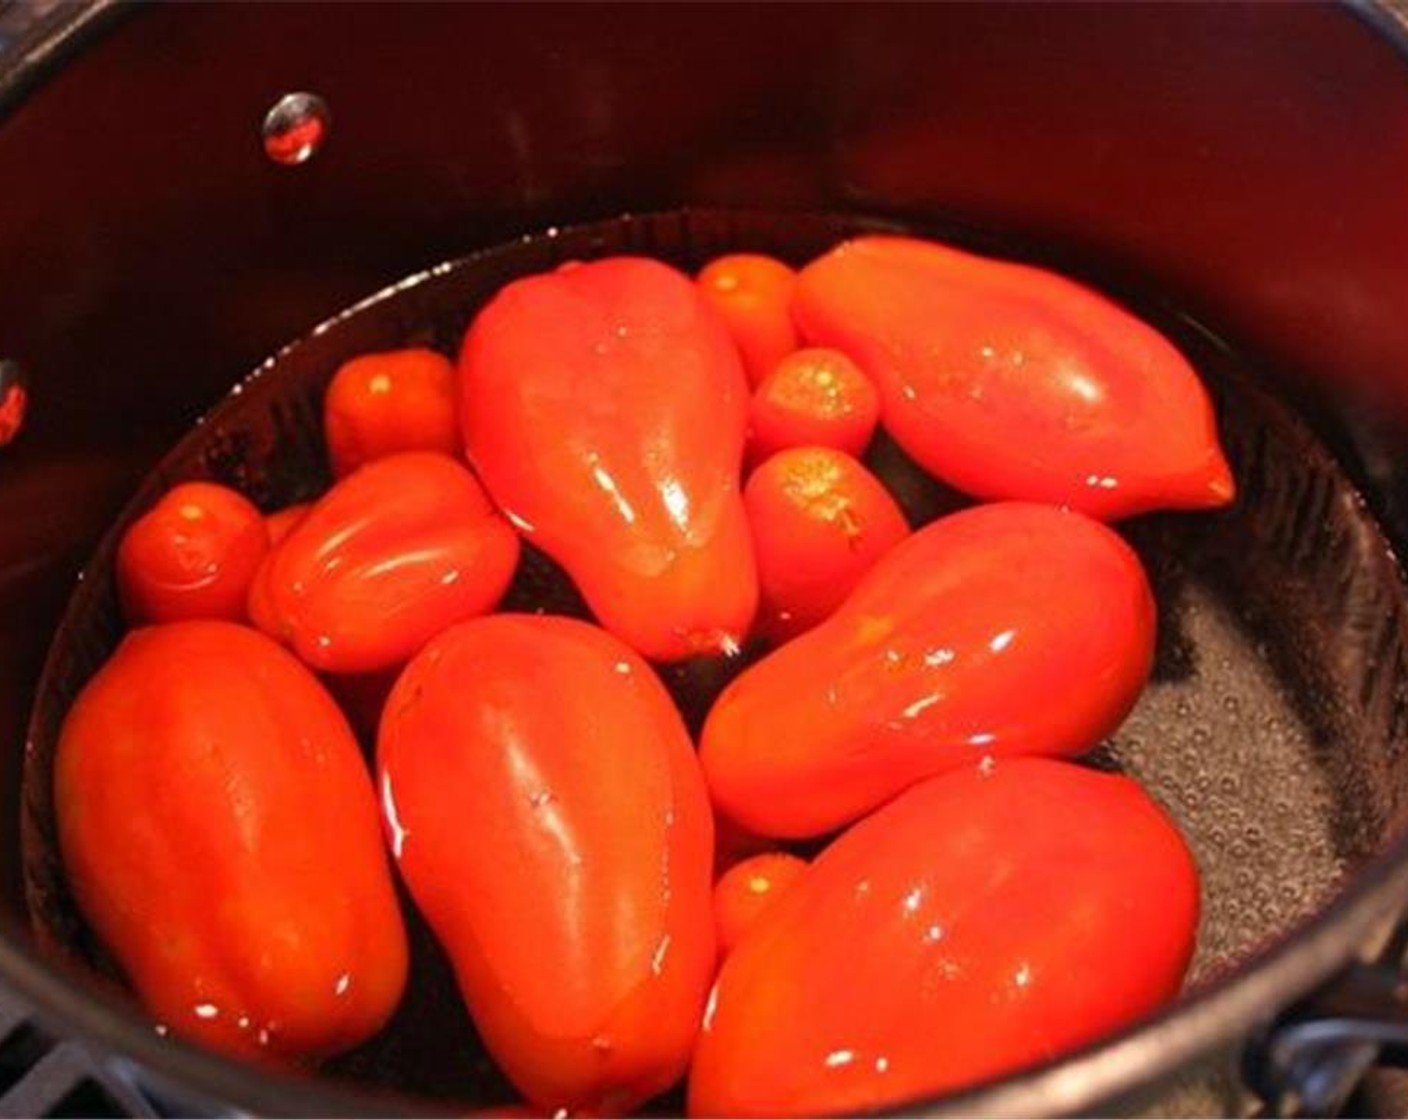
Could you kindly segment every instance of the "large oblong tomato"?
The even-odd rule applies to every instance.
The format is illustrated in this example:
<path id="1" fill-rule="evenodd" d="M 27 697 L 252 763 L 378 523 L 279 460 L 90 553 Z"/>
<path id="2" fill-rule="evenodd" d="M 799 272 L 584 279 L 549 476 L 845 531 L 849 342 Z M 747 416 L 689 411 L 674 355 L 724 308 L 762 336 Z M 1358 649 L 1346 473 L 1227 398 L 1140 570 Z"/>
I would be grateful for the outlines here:
<path id="1" fill-rule="evenodd" d="M 810 344 L 839 348 L 857 362 L 881 390 L 883 426 L 911 457 L 948 484 L 978 498 L 1050 501 L 1108 520 L 1156 508 L 1210 508 L 1230 502 L 1235 484 L 1221 450 L 1211 403 L 1195 371 L 1173 345 L 1152 327 L 1085 286 L 1040 268 L 976 256 L 941 244 L 893 236 L 866 236 L 844 243 L 801 270 L 794 308 L 801 331 Z"/>
<path id="2" fill-rule="evenodd" d="M 437 452 L 411 451 L 376 459 L 341 480 L 322 496 L 265 559 L 250 590 L 249 613 L 258 627 L 291 647 L 309 665 L 329 672 L 362 674 L 386 669 L 404 662 L 445 625 L 491 611 L 510 585 L 519 557 L 519 539 L 465 466 Z"/>
<path id="3" fill-rule="evenodd" d="M 713 837 L 707 797 L 687 731 L 662 684 L 639 655 L 601 629 L 567 618 L 504 614 L 456 625 L 432 641 L 409 664 L 386 703 L 377 745 L 385 826 L 401 876 L 454 965 L 464 999 L 488 1048 L 520 1091 L 536 1105 L 617 1115 L 670 1086 L 685 1070 L 715 960 L 710 891 Z"/>
<path id="4" fill-rule="evenodd" d="M 1152 594 L 1137 555 L 1109 528 L 1076 512 L 1016 502 L 975 507 L 934 522 L 896 546 L 863 576 L 853 592 L 828 619 L 747 669 L 720 695 L 702 731 L 701 759 L 716 807 L 739 824 L 763 835 L 800 837 L 828 832 L 882 803 L 916 781 L 988 754 L 1078 755 L 1115 729 L 1135 703 L 1151 669 L 1156 619 Z"/>
<path id="5" fill-rule="evenodd" d="M 651 659 L 667 661 L 737 649 L 743 642 L 757 603 L 757 578 L 739 487 L 749 393 L 737 352 L 721 320 L 686 277 L 656 260 L 619 256 L 533 276 L 510 283 L 476 316 L 465 338 L 460 358 L 462 426 L 469 458 L 493 497 L 526 536 L 565 567 L 601 624 Z"/>
<path id="6" fill-rule="evenodd" d="M 1134 781 L 1057 761 L 1023 758 L 976 765 L 925 781 L 855 826 L 826 849 L 764 914 L 725 962 L 713 992 L 690 1074 L 689 1112 L 699 1116 L 809 1116 L 859 1113 L 943 1094 L 1059 1055 L 1128 1024 L 1175 996 L 1192 955 L 1200 905 L 1197 869 L 1179 832 Z"/>
<path id="7" fill-rule="evenodd" d="M 269 637 L 225 621 L 187 621 L 133 631 L 81 693 L 64 722 L 56 754 L 54 798 L 60 848 L 71 888 L 86 919 L 123 969 L 152 1015 L 179 1034 L 243 1057 L 318 1058 L 352 1047 L 379 1030 L 399 1001 L 407 973 L 407 948 L 369 775 L 347 722 L 310 672 Z"/>

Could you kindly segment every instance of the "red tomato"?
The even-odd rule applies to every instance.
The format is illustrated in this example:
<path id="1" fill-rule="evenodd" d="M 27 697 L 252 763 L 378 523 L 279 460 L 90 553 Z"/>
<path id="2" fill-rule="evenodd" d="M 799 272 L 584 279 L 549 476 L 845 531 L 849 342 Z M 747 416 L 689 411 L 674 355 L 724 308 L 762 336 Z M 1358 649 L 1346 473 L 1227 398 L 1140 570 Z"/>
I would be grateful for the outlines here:
<path id="1" fill-rule="evenodd" d="M 461 464 L 436 452 L 404 452 L 374 461 L 333 486 L 269 556 L 257 574 L 250 596 L 249 612 L 258 627 L 291 647 L 305 662 L 317 669 L 341 673 L 367 673 L 403 663 L 445 625 L 491 611 L 510 584 L 519 556 L 518 538 L 492 505 L 472 474 Z"/>
<path id="2" fill-rule="evenodd" d="M 238 492 L 218 484 L 191 481 L 174 486 L 127 530 L 120 544 L 116 561 L 117 587 L 125 618 L 131 625 L 199 618 L 245 619 L 248 589 L 270 546 L 261 512 Z"/>
<path id="3" fill-rule="evenodd" d="M 738 483 L 746 420 L 747 388 L 735 351 L 722 325 L 686 278 L 656 261 L 625 257 L 578 265 L 511 283 L 477 316 L 467 334 L 461 358 L 462 419 L 468 453 L 487 488 L 527 537 L 565 567 L 601 624 L 647 656 L 665 662 L 739 647 L 751 622 L 757 599 L 756 573 Z"/>
<path id="4" fill-rule="evenodd" d="M 1157 508 L 1201 508 L 1225 505 L 1234 497 L 1234 482 L 1219 445 L 1211 403 L 1195 371 L 1160 333 L 1093 291 L 1042 269 L 977 257 L 939 244 L 894 237 L 863 237 L 842 245 L 802 270 L 794 312 L 806 340 L 846 351 L 876 383 L 882 399 L 883 425 L 907 453 L 945 482 L 978 497 L 1027 499 L 1065 505 L 1106 520 Z"/>
<path id="5" fill-rule="evenodd" d="M 1027 503 L 1002 503 L 964 510 L 919 530 L 880 561 L 830 619 L 774 652 L 738 676 L 717 700 L 702 731 L 701 758 L 715 805 L 745 827 L 767 835 L 798 837 L 826 833 L 876 807 L 921 778 L 970 763 L 983 755 L 1032 754 L 1075 755 L 1090 748 L 1119 725 L 1141 692 L 1152 663 L 1155 625 L 1154 601 L 1138 557 L 1112 530 L 1080 514 Z"/>
<path id="6" fill-rule="evenodd" d="M 757 463 L 783 449 L 802 446 L 820 446 L 834 448 L 857 457 L 863 454 L 873 435 L 879 417 L 879 396 L 873 384 L 848 357 L 836 350 L 813 348 L 796 351 L 783 359 L 761 382 L 753 397 L 750 413 L 750 454 Z"/>
<path id="7" fill-rule="evenodd" d="M 713 902 L 716 932 L 720 956 L 726 956 L 792 886 L 801 876 L 807 865 L 805 861 L 790 853 L 774 851 L 751 856 L 734 865 L 719 878 L 714 887 Z"/>
<path id="8" fill-rule="evenodd" d="M 700 290 L 722 316 L 741 355 L 750 386 L 757 386 L 779 362 L 799 346 L 791 308 L 797 275 L 793 269 L 774 258 L 757 254 L 733 254 L 714 259 L 700 272 L 697 281 Z"/>
<path id="9" fill-rule="evenodd" d="M 319 1058 L 353 1047 L 379 1030 L 399 1001 L 407 973 L 407 948 L 369 775 L 345 720 L 310 672 L 276 644 L 252 629 L 221 621 L 189 621 L 134 631 L 83 690 L 62 727 L 55 764 L 55 806 L 60 846 L 70 885 L 86 919 L 124 970 L 152 1015 L 174 1031 L 215 1048 L 246 1057 Z"/>
<path id="10" fill-rule="evenodd" d="M 377 747 L 386 830 L 406 885 L 454 964 L 462 993 L 488 1049 L 525 1097 L 544 1108 L 585 1108 L 616 1116 L 670 1086 L 685 1070 L 716 959 L 710 903 L 712 824 L 702 779 L 686 729 L 658 677 L 631 649 L 596 627 L 567 618 L 505 614 L 457 625 L 433 640 L 408 666 L 388 700 Z"/>
<path id="11" fill-rule="evenodd" d="M 827 848 L 725 962 L 710 1001 L 690 1077 L 689 1112 L 701 1116 L 853 1114 L 942 1094 L 1056 1056 L 1136 1021 L 1176 994 L 1192 954 L 1199 909 L 1197 868 L 1176 828 L 1132 780 L 1044 759 L 1012 759 L 927 780 L 860 823 Z"/>
<path id="12" fill-rule="evenodd" d="M 843 452 L 819 447 L 805 447 L 779 452 L 754 471 L 745 488 L 744 499 L 757 557 L 761 595 L 760 628 L 771 638 L 784 641 L 816 625 L 835 611 L 866 573 L 910 532 L 902 511 L 881 482 L 859 462 Z"/>
<path id="13" fill-rule="evenodd" d="M 312 501 L 292 505 L 265 516 L 265 523 L 269 541 L 271 547 L 277 547 L 304 518 L 312 507 Z"/>
<path id="14" fill-rule="evenodd" d="M 394 453 L 413 450 L 436 451 L 455 457 L 461 451 L 455 404 L 453 364 L 444 356 L 429 349 L 408 349 L 362 355 L 341 365 L 329 385 L 324 402 L 324 426 L 332 471 L 339 478 L 368 462 Z"/>

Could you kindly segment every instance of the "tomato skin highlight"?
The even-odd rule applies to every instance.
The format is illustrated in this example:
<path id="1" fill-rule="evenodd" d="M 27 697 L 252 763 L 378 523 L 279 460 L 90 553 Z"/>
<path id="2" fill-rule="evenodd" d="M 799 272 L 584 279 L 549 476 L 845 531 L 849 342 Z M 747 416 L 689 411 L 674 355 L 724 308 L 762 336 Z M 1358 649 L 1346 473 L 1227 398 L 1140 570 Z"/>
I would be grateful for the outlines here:
<path id="1" fill-rule="evenodd" d="M 1221 449 L 1211 402 L 1195 371 L 1174 346 L 1155 329 L 1090 289 L 1047 270 L 977 256 L 933 242 L 877 235 L 846 242 L 801 270 L 794 309 L 801 332 L 810 344 L 836 347 L 849 355 L 874 381 L 881 394 L 884 427 L 908 454 L 944 482 L 979 498 L 1032 500 L 1064 505 L 1107 521 L 1158 508 L 1212 508 L 1230 503 L 1236 487 Z"/>
<path id="2" fill-rule="evenodd" d="M 724 962 L 695 1055 L 689 1086 L 689 1114 L 699 1116 L 850 1114 L 935 1097 L 1061 1054 L 1148 1015 L 1176 994 L 1192 955 L 1200 905 L 1197 867 L 1176 828 L 1134 781 L 1051 760 L 1023 758 L 967 767 L 918 784 L 844 834 L 822 853 Z"/>
<path id="3" fill-rule="evenodd" d="M 903 514 L 882 483 L 852 456 L 828 448 L 804 447 L 779 452 L 755 470 L 745 486 L 744 497 L 758 562 L 760 589 L 759 629 L 774 641 L 785 641 L 817 625 L 837 609 L 866 573 L 911 531 Z"/>
<path id="4" fill-rule="evenodd" d="M 246 598 L 255 573 L 270 547 L 263 516 L 250 501 L 233 489 L 211 482 L 187 482 L 171 487 L 154 506 L 131 525 L 120 542 L 116 560 L 117 589 L 124 616 L 131 625 L 209 618 L 242 621 L 246 616 Z"/>
<path id="5" fill-rule="evenodd" d="M 463 464 L 433 452 L 405 452 L 375 460 L 333 486 L 268 556 L 255 578 L 249 601 L 250 616 L 259 628 L 289 646 L 307 664 L 324 671 L 354 674 L 377 672 L 404 662 L 445 625 L 491 611 L 509 587 L 521 549 L 516 533 L 493 507 L 477 480 Z"/>
<path id="6" fill-rule="evenodd" d="M 782 360 L 800 345 L 792 314 L 792 302 L 797 280 L 797 272 L 781 261 L 763 254 L 739 253 L 715 258 L 701 270 L 696 281 L 701 293 L 719 313 L 739 351 L 750 386 L 757 387 Z"/>
<path id="7" fill-rule="evenodd" d="M 286 651 L 257 631 L 227 622 L 201 619 L 132 631 L 80 694 L 62 728 L 55 764 L 55 804 L 59 843 L 70 885 L 86 919 L 117 960 L 152 1015 L 178 1034 L 235 1056 L 278 1062 L 325 1057 L 356 1045 L 376 1033 L 398 1004 L 407 973 L 407 947 L 369 774 L 345 720 L 310 672 Z"/>
<path id="8" fill-rule="evenodd" d="M 873 435 L 879 419 L 879 396 L 873 384 L 847 356 L 836 349 L 810 348 L 789 353 L 760 383 L 751 402 L 749 424 L 750 433 L 749 454 L 752 461 L 759 464 L 779 451 L 800 446 L 822 446 L 836 449 L 858 458 L 864 453 Z"/>
<path id="9" fill-rule="evenodd" d="M 324 399 L 324 429 L 333 476 L 340 478 L 372 460 L 403 451 L 434 451 L 455 457 L 460 451 L 453 364 L 442 354 L 422 347 L 364 354 L 341 365 L 332 379 Z"/>
<path id="10" fill-rule="evenodd" d="M 1141 693 L 1152 664 L 1156 619 L 1152 593 L 1137 556 L 1111 529 L 1076 512 L 1015 501 L 975 507 L 941 519 L 916 532 L 878 561 L 832 617 L 765 657 L 736 677 L 715 703 L 702 732 L 700 756 L 716 809 L 745 828 L 769 836 L 801 837 L 826 833 L 881 804 L 915 781 L 991 754 L 1075 755 L 1089 749 L 1118 726 Z"/>
<path id="11" fill-rule="evenodd" d="M 436 638 L 408 665 L 387 701 L 377 744 L 384 824 L 401 876 L 454 965 L 465 1001 L 490 1052 L 523 1095 L 537 1106 L 620 1114 L 672 1085 L 685 1071 L 716 960 L 710 898 L 713 828 L 704 785 L 688 734 L 664 687 L 645 661 L 617 639 L 596 627 L 567 618 L 501 614 L 457 625 Z"/>
<path id="12" fill-rule="evenodd" d="M 494 499 L 527 537 L 564 567 L 603 626 L 651 659 L 665 661 L 739 649 L 757 607 L 756 571 L 739 489 L 748 396 L 740 361 L 724 326 L 685 276 L 654 260 L 617 256 L 511 282 L 476 316 L 467 333 L 460 358 L 462 427 L 469 458 Z"/>
<path id="13" fill-rule="evenodd" d="M 754 855 L 736 863 L 721 875 L 714 887 L 713 902 L 716 932 L 720 957 L 727 956 L 739 942 L 795 883 L 808 866 L 805 860 L 786 852 L 770 851 Z"/>

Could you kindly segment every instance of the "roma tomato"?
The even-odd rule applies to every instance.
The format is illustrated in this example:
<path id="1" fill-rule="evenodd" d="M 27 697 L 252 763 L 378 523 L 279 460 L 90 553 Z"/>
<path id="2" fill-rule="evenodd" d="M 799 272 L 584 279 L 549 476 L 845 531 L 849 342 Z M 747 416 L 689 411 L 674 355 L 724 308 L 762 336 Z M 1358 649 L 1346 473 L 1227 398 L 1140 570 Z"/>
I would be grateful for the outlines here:
<path id="1" fill-rule="evenodd" d="M 461 450 L 455 402 L 453 365 L 445 356 L 428 349 L 415 348 L 362 355 L 342 365 L 331 380 L 324 401 L 324 428 L 333 475 L 340 478 L 367 462 L 394 453 L 413 450 L 434 451 L 453 456 Z"/>
<path id="2" fill-rule="evenodd" d="M 755 462 L 761 462 L 782 449 L 804 446 L 827 446 L 857 457 L 863 454 L 873 435 L 879 416 L 879 396 L 873 384 L 847 356 L 835 350 L 813 347 L 789 354 L 765 377 L 753 396 L 750 412 L 750 454 Z"/>
<path id="3" fill-rule="evenodd" d="M 689 1112 L 701 1116 L 810 1116 L 864 1112 L 946 1092 L 1059 1055 L 1135 1021 L 1175 995 L 1192 955 L 1199 910 L 1197 869 L 1178 831 L 1134 781 L 1044 759 L 1010 759 L 929 779 L 855 826 L 824 851 L 723 963 L 696 1052 L 689 1085 Z"/>
<path id="4" fill-rule="evenodd" d="M 868 570 L 910 533 L 903 514 L 882 483 L 852 456 L 828 448 L 806 447 L 780 452 L 755 469 L 743 492 L 757 558 L 761 594 L 760 629 L 773 640 L 786 640 L 820 623 L 842 603 Z"/>
<path id="5" fill-rule="evenodd" d="M 961 511 L 917 531 L 876 564 L 834 615 L 743 672 L 719 697 L 702 731 L 701 758 L 716 806 L 746 828 L 768 835 L 799 837 L 826 833 L 868 811 L 921 779 L 992 754 L 1075 755 L 1092 747 L 1123 720 L 1142 690 L 1152 663 L 1155 621 L 1154 600 L 1138 558 L 1111 529 L 1076 512 L 1023 503 L 999 503 Z"/>
<path id="6" fill-rule="evenodd" d="M 697 278 L 698 288 L 721 315 L 740 353 L 750 385 L 757 386 L 782 359 L 798 347 L 799 341 L 792 317 L 792 300 L 797 278 L 796 271 L 780 261 L 766 255 L 742 253 L 723 256 L 706 265 Z"/>
<path id="7" fill-rule="evenodd" d="M 685 1071 L 716 958 L 710 902 L 712 826 L 704 785 L 687 733 L 663 686 L 646 663 L 606 631 L 569 618 L 504 614 L 460 624 L 436 638 L 409 664 L 387 701 L 377 752 L 386 828 L 403 879 L 455 967 L 463 997 L 488 1048 L 525 1097 L 544 1108 L 583 1108 L 615 1116 L 667 1088 Z"/>
<path id="8" fill-rule="evenodd" d="M 1063 504 L 1104 520 L 1158 508 L 1203 508 L 1224 505 L 1233 498 L 1235 483 L 1221 451 L 1210 401 L 1195 372 L 1175 347 L 1154 329 L 1093 291 L 1046 270 L 974 256 L 940 244 L 896 237 L 864 237 L 845 243 L 802 270 L 794 312 L 807 341 L 844 350 L 873 378 L 881 394 L 884 426 L 905 451 L 940 479 L 970 494 L 988 499 L 1017 498 Z"/>
<path id="9" fill-rule="evenodd" d="M 223 621 L 188 621 L 134 631 L 83 690 L 65 721 L 56 752 L 54 798 L 61 853 L 79 908 L 126 974 L 152 1015 L 178 1033 L 233 1055 L 279 1059 L 320 1058 L 351 1047 L 375 1034 L 399 1002 L 407 972 L 407 947 L 368 772 L 344 718 L 310 672 L 285 650 L 255 630 Z"/>
<path id="10" fill-rule="evenodd" d="M 647 656 L 664 662 L 738 648 L 753 617 L 757 596 L 756 574 L 738 482 L 746 422 L 747 390 L 737 355 L 722 324 L 686 277 L 655 261 L 623 257 L 576 265 L 508 284 L 473 321 L 461 352 L 462 420 L 469 455 L 489 491 L 527 537 L 565 567 L 601 624 Z"/>
<path id="11" fill-rule="evenodd" d="M 249 613 L 258 627 L 289 646 L 311 667 L 338 673 L 369 673 L 402 663 L 448 624 L 488 612 L 498 603 L 512 579 L 519 555 L 518 537 L 491 504 L 475 477 L 461 464 L 436 452 L 404 452 L 374 461 L 333 486 L 267 557 L 250 592 Z"/>
<path id="12" fill-rule="evenodd" d="M 716 933 L 720 955 L 725 957 L 790 888 L 800 877 L 808 865 L 799 857 L 786 852 L 772 851 L 752 856 L 737 863 L 724 873 L 715 884 L 713 898 Z"/>
<path id="13" fill-rule="evenodd" d="M 124 615 L 130 625 L 200 618 L 245 619 L 248 589 L 270 545 L 262 513 L 236 490 L 209 482 L 191 482 L 175 485 L 124 534 L 116 558 L 117 587 Z"/>
<path id="14" fill-rule="evenodd" d="M 312 507 L 311 501 L 292 505 L 265 516 L 265 523 L 270 546 L 275 548 L 283 541 L 296 525 L 300 523 Z"/>

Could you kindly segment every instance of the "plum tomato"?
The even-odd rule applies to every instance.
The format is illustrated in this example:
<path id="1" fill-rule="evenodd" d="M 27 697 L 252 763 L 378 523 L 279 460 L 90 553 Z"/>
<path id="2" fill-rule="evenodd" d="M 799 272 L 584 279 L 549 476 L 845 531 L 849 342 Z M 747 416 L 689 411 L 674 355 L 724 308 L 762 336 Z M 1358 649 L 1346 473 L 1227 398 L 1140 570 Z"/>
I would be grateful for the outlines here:
<path id="1" fill-rule="evenodd" d="M 716 807 L 746 828 L 765 835 L 799 837 L 824 834 L 873 809 L 916 781 L 987 755 L 1074 755 L 1088 750 L 1117 727 L 1137 701 L 1152 665 L 1156 619 L 1152 593 L 1138 557 L 1112 529 L 1079 513 L 1042 505 L 1012 502 L 978 506 L 938 520 L 911 535 L 875 564 L 831 618 L 767 655 L 735 678 L 716 701 L 702 731 L 700 756 Z"/>
<path id="2" fill-rule="evenodd" d="M 683 721 L 658 676 L 633 650 L 597 626 L 563 617 L 500 614 L 456 625 L 430 642 L 408 665 L 387 701 L 377 743 L 385 827 L 400 874 L 456 970 L 461 991 L 483 1040 L 509 1079 L 536 1106 L 618 1115 L 669 1087 L 683 1074 L 698 1030 L 716 958 L 710 899 L 713 830 L 703 779 Z"/>
<path id="3" fill-rule="evenodd" d="M 874 380 L 882 401 L 882 426 L 911 457 L 947 484 L 976 497 L 1058 503 L 1107 521 L 1158 508 L 1212 508 L 1230 503 L 1236 487 L 1220 446 L 1212 403 L 1196 372 L 1175 346 L 1154 328 L 1091 289 L 1044 269 L 977 256 L 933 242 L 893 236 L 868 236 L 844 243 L 802 269 L 798 282 L 794 314 L 807 342 L 843 350 Z"/>
<path id="4" fill-rule="evenodd" d="M 143 628 L 130 633 L 80 694 L 62 726 L 55 762 L 54 798 L 59 844 L 71 889 L 82 913 L 132 983 L 151 1015 L 174 1032 L 236 1056 L 277 1061 L 316 1060 L 360 1044 L 381 1028 L 399 1002 L 407 974 L 407 945 L 370 776 L 346 721 L 311 672 L 277 644 L 253 629 L 224 621 L 194 620 Z"/>
<path id="5" fill-rule="evenodd" d="M 920 783 L 843 834 L 815 859 L 726 958 L 711 996 L 690 1076 L 688 1110 L 694 1116 L 804 1116 L 862 1114 L 950 1092 L 1055 1056 L 1124 1027 L 1176 996 L 1192 955 L 1200 905 L 1197 867 L 1178 829 L 1133 780 L 1058 761 L 1015 757 L 966 767 Z"/>
<path id="6" fill-rule="evenodd" d="M 493 610 L 507 589 L 516 568 L 520 548 L 517 535 L 492 504 L 471 472 L 461 463 L 437 452 L 402 452 L 373 461 L 335 484 L 267 557 L 255 577 L 249 600 L 250 616 L 259 628 L 292 648 L 304 662 L 321 671 L 357 674 L 387 669 L 405 661 L 446 625 Z"/>

